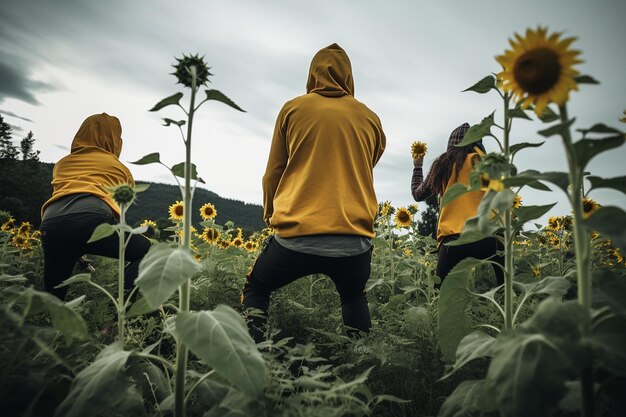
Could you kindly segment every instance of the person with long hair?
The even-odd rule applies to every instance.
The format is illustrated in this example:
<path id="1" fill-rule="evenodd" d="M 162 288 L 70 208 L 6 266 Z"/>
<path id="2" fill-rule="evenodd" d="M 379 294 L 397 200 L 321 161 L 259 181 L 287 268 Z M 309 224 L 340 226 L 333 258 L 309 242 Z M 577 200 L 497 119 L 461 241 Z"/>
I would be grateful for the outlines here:
<path id="1" fill-rule="evenodd" d="M 489 259 L 503 266 L 502 246 L 499 240 L 492 236 L 476 242 L 455 246 L 449 246 L 445 243 L 458 239 L 467 220 L 476 216 L 484 191 L 472 191 L 464 194 L 440 209 L 437 231 L 438 251 L 438 260 L 436 275 L 443 281 L 450 271 L 462 260 L 469 257 L 480 259 Z M 464 123 L 452 131 L 448 141 L 447 150 L 435 159 L 426 178 L 423 175 L 423 155 L 413 160 L 414 166 L 411 184 L 412 195 L 416 201 L 422 201 L 434 194 L 440 199 L 447 189 L 456 183 L 460 183 L 467 186 L 469 182 L 469 175 L 474 166 L 485 152 L 482 142 L 475 143 L 465 146 L 457 146 L 462 140 L 470 127 L 468 123 Z M 494 264 L 494 270 L 498 286 L 503 283 L 503 270 Z M 435 285 L 438 289 L 441 284 Z"/>

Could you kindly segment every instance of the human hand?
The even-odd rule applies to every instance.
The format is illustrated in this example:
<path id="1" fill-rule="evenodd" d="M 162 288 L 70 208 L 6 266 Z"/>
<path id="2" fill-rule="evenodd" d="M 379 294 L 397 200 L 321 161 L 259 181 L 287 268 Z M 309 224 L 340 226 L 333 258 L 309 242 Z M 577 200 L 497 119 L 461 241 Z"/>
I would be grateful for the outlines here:
<path id="1" fill-rule="evenodd" d="M 413 164 L 415 168 L 420 168 L 423 166 L 424 156 L 425 155 L 422 155 L 418 157 L 413 159 Z"/>

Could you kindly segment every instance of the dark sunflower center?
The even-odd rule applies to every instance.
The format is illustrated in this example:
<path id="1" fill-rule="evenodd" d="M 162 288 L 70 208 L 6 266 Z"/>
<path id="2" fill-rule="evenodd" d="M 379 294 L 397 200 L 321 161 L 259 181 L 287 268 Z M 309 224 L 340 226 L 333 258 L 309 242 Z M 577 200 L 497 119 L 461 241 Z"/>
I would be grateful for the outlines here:
<path id="1" fill-rule="evenodd" d="M 404 212 L 400 212 L 398 215 L 398 219 L 402 222 L 406 222 L 409 221 L 409 217 L 408 213 Z"/>
<path id="2" fill-rule="evenodd" d="M 583 209 L 585 213 L 588 213 L 592 211 L 594 207 L 594 205 L 590 202 L 583 202 Z"/>
<path id="3" fill-rule="evenodd" d="M 548 48 L 538 48 L 525 52 L 517 61 L 514 68 L 514 77 L 518 84 L 527 92 L 531 94 L 540 94 L 552 88 L 557 82 L 560 76 L 561 68 L 558 56 L 554 51 Z"/>
<path id="4" fill-rule="evenodd" d="M 175 209 L 175 214 L 178 216 L 182 216 L 184 214 L 182 206 L 176 206 Z"/>

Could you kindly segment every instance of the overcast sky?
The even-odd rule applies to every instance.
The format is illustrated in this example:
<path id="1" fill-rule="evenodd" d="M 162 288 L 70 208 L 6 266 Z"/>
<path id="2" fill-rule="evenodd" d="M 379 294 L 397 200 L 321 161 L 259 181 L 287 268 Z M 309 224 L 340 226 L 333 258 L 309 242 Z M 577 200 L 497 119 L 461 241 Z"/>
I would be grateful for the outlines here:
<path id="1" fill-rule="evenodd" d="M 169 166 L 184 160 L 184 148 L 177 129 L 160 126 L 161 117 L 183 119 L 183 113 L 173 106 L 154 114 L 146 111 L 163 98 L 184 89 L 174 79 L 171 66 L 182 53 L 203 54 L 213 73 L 211 88 L 219 89 L 248 112 L 242 114 L 216 101 L 203 105 L 194 122 L 193 159 L 208 188 L 224 197 L 260 204 L 262 199 L 261 183 L 276 115 L 285 101 L 304 93 L 309 63 L 316 50 L 337 41 L 352 59 L 356 97 L 380 116 L 388 141 L 387 149 L 375 171 L 375 184 L 379 201 L 390 200 L 397 206 L 410 204 L 411 142 L 418 139 L 429 143 L 426 167 L 444 150 L 450 131 L 463 122 L 476 123 L 495 110 L 497 121 L 502 121 L 501 102 L 497 94 L 482 95 L 461 91 L 500 68 L 493 57 L 508 48 L 508 37 L 539 25 L 579 38 L 571 47 L 582 50 L 581 73 L 592 75 L 602 83 L 597 86 L 584 85 L 570 96 L 569 113 L 577 118 L 576 129 L 600 122 L 623 129 L 619 119 L 626 106 L 625 0 L 421 1 L 320 0 L 313 2 L 286 0 L 163 1 L 4 0 L 0 17 L 0 113 L 12 127 L 16 143 L 32 129 L 43 161 L 54 162 L 66 154 L 77 128 L 88 115 L 104 112 L 117 116 L 122 122 L 124 143 L 121 159 L 126 162 L 156 151 Z M 559 137 L 552 137 L 543 147 L 520 153 L 516 161 L 519 170 L 565 171 L 566 163 Z M 592 174 L 607 177 L 626 175 L 624 147 L 596 158 L 589 167 Z M 550 193 L 521 190 L 524 204 L 544 204 L 561 201 L 550 214 L 570 213 L 561 191 Z M 129 166 L 137 181 L 174 182 L 161 166 Z M 515 121 L 512 142 L 541 141 L 536 131 L 544 127 L 537 122 Z M 602 204 L 626 207 L 625 195 L 609 191 L 592 195 Z M 485 142 L 488 149 L 495 149 L 495 143 Z"/>

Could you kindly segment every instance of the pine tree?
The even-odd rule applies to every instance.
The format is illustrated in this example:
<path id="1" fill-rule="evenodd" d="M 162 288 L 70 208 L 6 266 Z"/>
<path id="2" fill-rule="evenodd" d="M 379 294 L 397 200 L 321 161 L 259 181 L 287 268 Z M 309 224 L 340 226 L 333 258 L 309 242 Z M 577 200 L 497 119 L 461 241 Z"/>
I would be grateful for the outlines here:
<path id="1" fill-rule="evenodd" d="M 12 142 L 11 126 L 5 122 L 2 116 L 0 114 L 0 159 L 17 159 L 19 152 L 16 146 Z"/>
<path id="2" fill-rule="evenodd" d="M 422 213 L 421 219 L 418 223 L 417 228 L 419 233 L 424 236 L 430 236 L 436 239 L 438 221 L 439 207 L 437 199 L 434 195 L 425 200 L 427 207 Z"/>
<path id="3" fill-rule="evenodd" d="M 34 144 L 35 140 L 33 136 L 33 132 L 30 130 L 26 137 L 21 140 L 20 144 L 20 148 L 22 155 L 22 160 L 28 160 L 39 161 L 39 157 L 40 151 L 38 150 L 34 151 Z"/>

